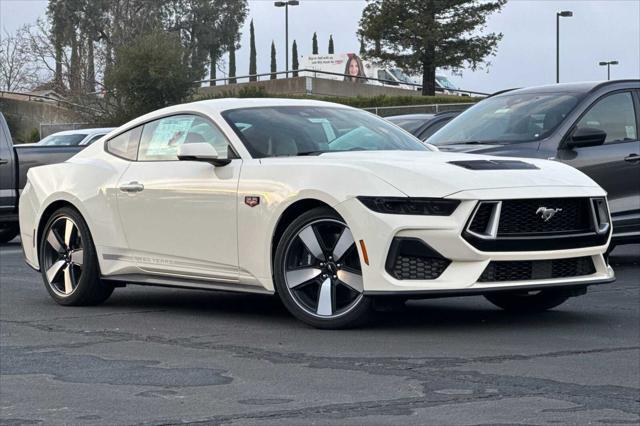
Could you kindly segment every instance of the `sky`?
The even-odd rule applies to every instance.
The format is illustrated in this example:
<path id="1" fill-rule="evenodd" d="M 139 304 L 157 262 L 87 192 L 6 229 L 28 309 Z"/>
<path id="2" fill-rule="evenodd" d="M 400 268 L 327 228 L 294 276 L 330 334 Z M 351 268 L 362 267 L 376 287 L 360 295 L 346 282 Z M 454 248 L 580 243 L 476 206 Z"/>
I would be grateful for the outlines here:
<path id="1" fill-rule="evenodd" d="M 640 0 L 588 0 L 574 1 L 552 0 L 510 0 L 501 12 L 492 15 L 488 21 L 486 31 L 504 33 L 496 56 L 489 58 L 491 65 L 483 69 L 474 71 L 465 68 L 459 76 L 445 70 L 438 72 L 450 76 L 452 81 L 461 88 L 483 92 L 491 92 L 508 88 L 555 83 L 555 15 L 558 10 L 572 10 L 575 16 L 561 19 L 560 34 L 561 45 L 560 78 L 562 82 L 599 80 L 606 79 L 606 67 L 597 66 L 599 61 L 617 60 L 621 63 L 611 69 L 612 78 L 640 78 Z M 289 40 L 297 39 L 299 55 L 311 53 L 311 41 L 314 30 L 318 35 L 320 53 L 326 52 L 329 35 L 333 35 L 336 53 L 359 51 L 356 33 L 365 0 L 301 0 L 300 5 L 289 9 Z M 249 48 L 249 20 L 254 19 L 259 73 L 269 71 L 271 40 L 275 41 L 278 57 L 278 70 L 284 70 L 284 9 L 274 7 L 271 0 L 249 0 L 250 13 L 242 31 L 241 48 L 237 53 L 237 75 L 248 74 Z M 45 13 L 47 0 L 0 0 L 0 28 L 11 33 L 23 24 L 32 23 Z"/>

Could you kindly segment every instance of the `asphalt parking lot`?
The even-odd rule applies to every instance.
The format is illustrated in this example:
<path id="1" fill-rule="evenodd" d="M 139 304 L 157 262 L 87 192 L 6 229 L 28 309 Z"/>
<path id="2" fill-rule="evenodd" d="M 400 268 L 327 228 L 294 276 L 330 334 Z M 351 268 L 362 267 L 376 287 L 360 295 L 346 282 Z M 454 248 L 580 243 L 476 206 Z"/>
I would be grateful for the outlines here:
<path id="1" fill-rule="evenodd" d="M 405 312 L 381 313 L 367 328 L 343 331 L 320 331 L 305 326 L 291 317 L 274 297 L 131 286 L 117 290 L 104 306 L 85 308 L 67 308 L 56 305 L 47 295 L 39 275 L 24 264 L 18 242 L 0 247 L 0 425 L 105 424 L 287 424 L 428 424 L 451 425 L 513 424 L 638 424 L 640 420 L 640 245 L 618 248 L 611 259 L 619 279 L 615 284 L 594 288 L 585 296 L 573 299 L 554 311 L 540 315 L 512 316 L 497 309 L 480 297 L 409 302 Z"/>

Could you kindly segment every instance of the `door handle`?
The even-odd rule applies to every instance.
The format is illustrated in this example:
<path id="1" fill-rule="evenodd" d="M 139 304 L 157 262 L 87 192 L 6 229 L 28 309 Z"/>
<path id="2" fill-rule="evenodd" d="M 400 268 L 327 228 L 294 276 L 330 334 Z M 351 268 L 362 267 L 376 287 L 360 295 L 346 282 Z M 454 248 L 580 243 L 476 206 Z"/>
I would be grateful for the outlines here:
<path id="1" fill-rule="evenodd" d="M 140 192 L 144 190 L 144 185 L 136 181 L 134 181 L 129 183 L 121 185 L 119 189 L 124 192 L 131 193 Z"/>
<path id="2" fill-rule="evenodd" d="M 623 161 L 632 162 L 640 162 L 640 155 L 633 153 L 635 154 L 631 154 L 623 159 L 625 160 Z"/>
<path id="3" fill-rule="evenodd" d="M 0 165 L 5 164 L 6 164 L 10 161 L 8 159 L 4 159 L 0 158 Z"/>

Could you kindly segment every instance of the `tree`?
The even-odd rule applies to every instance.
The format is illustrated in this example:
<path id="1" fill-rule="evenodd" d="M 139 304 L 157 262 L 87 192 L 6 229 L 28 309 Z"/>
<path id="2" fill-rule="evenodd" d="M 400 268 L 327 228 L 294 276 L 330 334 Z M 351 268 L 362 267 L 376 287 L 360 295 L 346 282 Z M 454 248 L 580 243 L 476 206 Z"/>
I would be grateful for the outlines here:
<path id="1" fill-rule="evenodd" d="M 328 47 L 328 54 L 334 54 L 334 44 L 333 40 L 332 35 L 330 35 Z"/>
<path id="2" fill-rule="evenodd" d="M 192 93 L 195 87 L 194 82 L 196 75 L 188 60 L 187 49 L 183 47 L 177 34 L 157 31 L 137 38 L 127 45 L 119 47 L 116 51 L 117 60 L 105 78 L 105 83 L 111 90 L 114 103 L 110 121 L 120 123 L 156 109 L 184 102 Z"/>
<path id="3" fill-rule="evenodd" d="M 435 78 L 436 68 L 460 69 L 465 65 L 474 70 L 487 63 L 485 58 L 495 54 L 498 42 L 502 38 L 502 34 L 491 33 L 483 35 L 477 33 L 485 28 L 487 17 L 492 13 L 501 9 L 507 0 L 370 0 L 363 12 L 358 33 L 365 43 L 366 57 L 374 58 L 384 62 L 392 62 L 409 73 L 422 73 L 422 95 L 435 95 Z"/>
<path id="4" fill-rule="evenodd" d="M 250 27 L 250 48 L 249 71 L 249 75 L 252 77 L 249 77 L 249 81 L 256 81 L 257 77 L 254 76 L 257 74 L 256 54 L 255 39 L 255 34 L 254 29 L 253 20 L 251 20 Z"/>
<path id="5" fill-rule="evenodd" d="M 229 62 L 228 83 L 231 84 L 235 84 L 237 83 L 236 76 L 236 57 L 235 59 L 236 46 L 232 44 L 229 49 Z"/>
<path id="6" fill-rule="evenodd" d="M 38 83 L 38 71 L 29 54 L 29 40 L 24 35 L 26 28 L 25 26 L 14 34 L 11 34 L 5 31 L 4 35 L 0 34 L 0 90 L 11 91 L 23 91 L 31 89 Z"/>
<path id="7" fill-rule="evenodd" d="M 277 77 L 276 73 L 277 71 L 276 54 L 276 50 L 275 45 L 273 40 L 272 39 L 271 50 L 271 57 L 270 70 L 271 72 L 270 79 L 275 80 Z"/>
<path id="8" fill-rule="evenodd" d="M 360 40 L 360 45 L 359 54 L 361 57 L 366 55 L 366 50 L 364 42 L 362 38 Z"/>
<path id="9" fill-rule="evenodd" d="M 196 79 L 205 78 L 208 69 L 212 70 L 214 78 L 217 64 L 223 53 L 229 50 L 229 45 L 238 43 L 240 28 L 247 15 L 247 0 L 50 0 L 47 11 L 53 55 L 46 60 L 54 65 L 53 77 L 56 86 L 60 92 L 69 91 L 73 94 L 90 93 L 100 82 L 101 78 L 117 60 L 116 51 L 141 36 L 158 31 L 164 31 L 176 34 L 185 50 L 185 61 L 196 71 Z"/>
<path id="10" fill-rule="evenodd" d="M 318 53 L 318 44 L 317 35 L 315 31 L 312 38 L 312 54 L 317 55 Z"/>
<path id="11" fill-rule="evenodd" d="M 298 73 L 297 71 L 299 67 L 298 56 L 298 52 L 296 40 L 293 40 L 292 49 L 292 61 L 293 77 L 298 77 Z"/>

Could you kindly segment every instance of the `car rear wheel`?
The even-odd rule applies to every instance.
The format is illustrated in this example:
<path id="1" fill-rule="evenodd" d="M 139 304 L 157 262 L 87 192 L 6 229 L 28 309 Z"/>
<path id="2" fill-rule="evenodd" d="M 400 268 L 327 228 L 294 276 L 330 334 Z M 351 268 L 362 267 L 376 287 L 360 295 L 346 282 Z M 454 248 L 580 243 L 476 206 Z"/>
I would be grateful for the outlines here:
<path id="1" fill-rule="evenodd" d="M 288 226 L 279 242 L 274 260 L 274 278 L 277 291 L 285 306 L 297 318 L 314 327 L 332 329 L 349 327 L 359 324 L 365 320 L 370 310 L 371 300 L 363 294 L 363 281 L 360 260 L 356 245 L 350 230 L 342 218 L 330 208 L 316 208 L 301 215 Z"/>
<path id="2" fill-rule="evenodd" d="M 498 293 L 485 295 L 486 299 L 495 305 L 507 311 L 518 313 L 532 313 L 545 311 L 557 307 L 566 301 L 569 297 L 566 292 L 550 290 L 541 290 L 543 291 L 528 292 Z"/>
<path id="3" fill-rule="evenodd" d="M 7 243 L 14 239 L 19 233 L 19 227 L 18 223 L 5 223 L 0 225 L 0 243 L 3 244 Z"/>
<path id="4" fill-rule="evenodd" d="M 99 267 L 95 248 L 90 235 L 88 227 L 80 214 L 73 209 L 65 207 L 58 210 L 50 218 L 45 226 L 40 243 L 40 265 L 43 279 L 47 290 L 53 299 L 59 304 L 75 306 L 101 304 L 113 293 L 113 287 L 100 279 Z"/>

